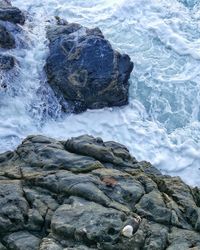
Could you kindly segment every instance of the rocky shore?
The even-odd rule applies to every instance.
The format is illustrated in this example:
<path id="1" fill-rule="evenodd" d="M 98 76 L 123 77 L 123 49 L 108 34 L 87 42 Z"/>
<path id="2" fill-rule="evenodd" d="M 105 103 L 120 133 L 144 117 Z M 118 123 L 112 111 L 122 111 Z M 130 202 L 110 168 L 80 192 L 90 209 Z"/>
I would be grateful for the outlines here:
<path id="1" fill-rule="evenodd" d="M 139 162 L 131 155 L 126 147 L 116 142 L 105 142 L 101 139 L 86 135 L 64 141 L 59 141 L 39 135 L 26 138 L 16 150 L 0 154 L 0 250 L 85 250 L 89 249 L 114 250 L 200 250 L 200 189 L 188 186 L 180 178 L 162 175 L 159 170 L 146 161 Z M 90 109 L 126 105 L 128 101 L 129 79 L 133 66 L 130 57 L 114 50 L 99 28 L 90 29 L 75 23 L 69 23 L 57 17 L 56 24 L 47 27 L 47 37 L 49 41 L 49 56 L 47 57 L 45 69 L 48 82 L 59 99 L 64 111 L 78 113 Z M 18 61 L 8 52 L 16 47 L 15 31 L 25 23 L 25 16 L 23 12 L 10 4 L 8 0 L 0 0 L 0 73 L 11 71 Z M 1 84 L 1 88 L 6 88 L 7 84 Z"/>
<path id="2" fill-rule="evenodd" d="M 30 250 L 68 250 L 72 249 L 133 250 L 145 249 L 160 250 L 177 250 L 200 249 L 200 190 L 196 188 L 191 188 L 177 177 L 164 176 L 148 162 L 139 162 L 130 155 L 126 147 L 115 142 L 105 142 L 100 138 L 96 138 L 86 135 L 64 141 L 58 141 L 42 136 L 30 136 L 14 151 L 5 153 L 0 155 L 0 250 Z"/>

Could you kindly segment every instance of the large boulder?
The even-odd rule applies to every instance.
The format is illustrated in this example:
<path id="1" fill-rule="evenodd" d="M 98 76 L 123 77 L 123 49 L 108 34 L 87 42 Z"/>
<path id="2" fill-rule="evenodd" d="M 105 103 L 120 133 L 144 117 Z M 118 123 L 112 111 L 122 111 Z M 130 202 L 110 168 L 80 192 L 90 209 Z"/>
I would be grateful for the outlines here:
<path id="1" fill-rule="evenodd" d="M 0 24 L 0 48 L 9 49 L 11 49 L 15 47 L 15 40 L 13 36 L 4 26 Z"/>
<path id="2" fill-rule="evenodd" d="M 125 54 L 121 54 L 113 49 L 109 41 L 105 39 L 102 33 L 98 28 L 92 29 L 87 28 L 75 23 L 61 22 L 57 25 L 48 29 L 47 36 L 50 42 L 49 46 L 50 50 L 46 63 L 46 71 L 49 83 L 58 96 L 63 98 L 67 103 L 62 102 L 64 111 L 71 111 L 76 113 L 84 111 L 88 108 L 91 109 L 96 109 L 105 107 L 118 106 L 124 105 L 128 103 L 128 94 L 129 86 L 128 82 L 133 66 L 129 56 Z"/>
<path id="3" fill-rule="evenodd" d="M 14 151 L 0 154 L 0 250 L 23 250 L 27 249 L 40 250 L 92 250 L 96 249 L 105 250 L 177 250 L 200 249 L 200 189 L 189 187 L 180 178 L 163 175 L 148 162 L 139 162 L 131 155 L 126 147 L 116 142 L 105 142 L 100 138 L 96 138 L 86 135 L 63 141 L 59 141 L 43 136 L 30 136 Z"/>

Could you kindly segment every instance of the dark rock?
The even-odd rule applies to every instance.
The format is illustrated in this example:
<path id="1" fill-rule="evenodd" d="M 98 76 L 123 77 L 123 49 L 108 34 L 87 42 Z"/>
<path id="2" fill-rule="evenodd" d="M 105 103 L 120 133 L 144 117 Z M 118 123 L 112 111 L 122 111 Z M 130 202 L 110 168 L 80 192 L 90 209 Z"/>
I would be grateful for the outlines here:
<path id="1" fill-rule="evenodd" d="M 7 249 L 0 241 L 0 250 L 6 250 Z"/>
<path id="2" fill-rule="evenodd" d="M 128 92 L 129 86 L 128 81 L 131 72 L 133 68 L 133 64 L 130 60 L 129 56 L 125 54 L 121 54 L 113 49 L 108 41 L 104 37 L 99 28 L 89 29 L 75 23 L 65 23 L 59 19 L 57 23 L 61 24 L 49 29 L 47 35 L 50 42 L 50 53 L 46 63 L 46 71 L 49 83 L 59 97 L 63 97 L 68 104 L 68 106 L 63 104 L 63 109 L 66 111 L 71 111 L 76 113 L 84 111 L 88 108 L 91 109 L 96 109 L 105 107 L 118 106 L 124 105 L 128 103 Z"/>
<path id="3" fill-rule="evenodd" d="M 41 143 L 44 137 L 38 137 L 38 142 L 36 136 L 34 139 L 34 144 L 30 141 L 26 141 L 22 147 L 18 148 L 17 152 L 22 155 L 23 159 L 27 165 L 34 167 L 41 167 L 47 169 L 63 169 L 71 171 L 76 173 L 83 172 L 87 172 L 98 168 L 102 168 L 104 166 L 100 162 L 91 157 L 80 155 L 75 154 L 64 150 L 64 146 L 52 140 L 47 142 L 46 141 L 47 145 L 43 149 L 43 142 Z"/>
<path id="4" fill-rule="evenodd" d="M 1 6 L 1 1 L 0 4 L 0 20 L 5 21 L 7 21 L 15 24 L 19 24 L 23 25 L 25 21 L 25 17 L 22 11 L 19 9 L 18 8 L 9 6 L 9 3 L 7 6 L 5 1 L 3 1 Z"/>
<path id="5" fill-rule="evenodd" d="M 0 54 L 0 70 L 7 70 L 5 71 L 12 69 L 15 65 L 16 60 L 15 59 L 13 56 Z"/>
<path id="6" fill-rule="evenodd" d="M 11 49 L 15 47 L 15 40 L 11 33 L 7 31 L 7 30 L 4 26 L 0 24 L 0 48 L 9 49 Z"/>
<path id="7" fill-rule="evenodd" d="M 99 138 L 94 138 L 90 136 L 84 135 L 86 136 L 82 136 L 68 140 L 64 145 L 67 150 L 71 152 L 77 152 L 80 154 L 84 155 L 88 155 L 97 159 L 101 161 L 106 162 L 113 163 L 117 165 L 123 165 L 128 166 L 128 164 L 137 163 L 136 159 L 130 156 L 128 149 L 124 146 L 118 143 L 114 142 L 105 142 L 105 143 Z"/>
<path id="8" fill-rule="evenodd" d="M 96 249 L 109 250 L 177 250 L 200 249 L 200 188 L 191 188 L 178 177 L 164 176 L 149 163 L 145 162 L 139 162 L 129 154 L 128 148 L 118 143 L 112 142 L 105 142 L 100 138 L 85 135 L 64 141 L 58 141 L 42 136 L 30 136 L 13 152 L 7 152 L 0 155 L 0 249 L 25 250 L 29 249 L 48 250 L 92 250 Z M 128 224 L 132 229 L 132 233 L 127 237 L 123 230 Z"/>
<path id="9" fill-rule="evenodd" d="M 131 219 L 124 213 L 118 210 L 111 208 L 106 208 L 98 204 L 93 202 L 89 202 L 79 198 L 71 198 L 70 204 L 65 204 L 59 207 L 54 214 L 52 218 L 51 228 L 53 233 L 54 237 L 60 239 L 58 240 L 74 239 L 74 238 L 78 241 L 83 242 L 84 244 L 95 248 L 97 241 L 103 250 L 106 243 L 112 245 L 116 243 L 120 236 L 121 230 L 126 223 Z"/>
<path id="10" fill-rule="evenodd" d="M 5 179 L 1 180 L 0 181 L 0 236 L 1 234 L 5 234 L 8 232 L 12 232 L 23 229 L 25 220 L 25 217 L 28 211 L 28 204 L 23 195 L 23 190 L 21 186 L 21 182 L 18 180 L 12 180 L 12 181 Z"/>
<path id="11" fill-rule="evenodd" d="M 200 249 L 200 242 L 199 233 L 195 233 L 188 230 L 183 230 L 172 227 L 171 231 L 168 236 L 168 238 L 170 246 L 169 246 L 168 250 L 187 250 L 189 249 L 196 250 Z"/>

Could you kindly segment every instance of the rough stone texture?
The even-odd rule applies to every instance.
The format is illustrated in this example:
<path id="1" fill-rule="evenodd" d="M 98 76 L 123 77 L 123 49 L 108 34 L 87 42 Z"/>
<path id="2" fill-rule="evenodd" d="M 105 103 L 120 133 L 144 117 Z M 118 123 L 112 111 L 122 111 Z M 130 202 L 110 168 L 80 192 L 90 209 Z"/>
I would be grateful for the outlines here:
<path id="1" fill-rule="evenodd" d="M 10 0 L 0 0 L 0 49 L 4 49 L 1 51 L 3 51 L 0 55 L 0 69 L 1 73 L 5 73 L 4 72 L 8 73 L 8 74 L 1 82 L 0 87 L 6 89 L 7 87 L 7 82 L 9 78 L 11 78 L 10 79 L 14 77 L 14 75 L 10 76 L 8 71 L 12 69 L 13 69 L 17 62 L 17 60 L 11 55 L 7 55 L 7 50 L 18 48 L 19 46 L 17 42 L 16 34 L 19 35 L 20 29 L 19 24 L 23 25 L 25 21 L 25 17 L 22 11 L 21 11 L 17 8 L 11 6 Z"/>
<path id="2" fill-rule="evenodd" d="M 63 108 L 66 112 L 71 111 L 76 113 L 84 111 L 88 108 L 93 109 L 107 107 L 124 105 L 128 103 L 128 92 L 129 86 L 128 81 L 131 72 L 133 68 L 133 64 L 130 60 L 129 56 L 125 54 L 121 54 L 113 49 L 111 45 L 104 37 L 99 28 L 91 29 L 87 28 L 75 23 L 68 23 L 62 20 L 58 19 L 59 25 L 52 27 L 48 29 L 47 36 L 50 42 L 50 53 L 46 63 L 46 71 L 49 83 L 58 96 L 63 98 L 67 102 L 62 102 Z"/>
<path id="3" fill-rule="evenodd" d="M 7 241 L 7 245 L 8 249 L 12 249 L 29 250 L 37 250 L 39 247 L 40 242 L 40 238 L 37 237 L 33 235 L 28 232 L 24 231 L 18 231 L 20 232 L 13 233 L 6 237 L 5 238 L 6 243 Z"/>
<path id="4" fill-rule="evenodd" d="M 14 57 L 9 55 L 1 54 L 0 55 L 0 70 L 5 70 L 7 71 L 11 69 L 15 66 L 15 61 L 16 61 Z"/>
<path id="5" fill-rule="evenodd" d="M 9 49 L 11 49 L 15 47 L 15 40 L 11 33 L 2 25 L 0 23 L 0 48 Z"/>
<path id="6" fill-rule="evenodd" d="M 164 176 L 148 162 L 139 162 L 130 155 L 126 147 L 118 143 L 112 142 L 105 142 L 100 138 L 95 138 L 85 135 L 65 141 L 58 141 L 42 136 L 30 136 L 13 152 L 7 152 L 0 155 L 0 250 L 74 250 L 89 250 L 93 249 L 112 250 L 196 250 L 200 249 L 200 190 L 196 188 L 191 188 L 177 177 Z M 122 230 L 127 224 L 133 228 L 133 235 L 129 238 L 122 235 Z"/>
<path id="7" fill-rule="evenodd" d="M 0 1 L 0 20 L 2 21 L 6 21 L 11 22 L 15 24 L 19 24 L 23 25 L 25 21 L 25 17 L 22 11 L 19 9 L 15 7 L 10 6 L 9 1 Z"/>

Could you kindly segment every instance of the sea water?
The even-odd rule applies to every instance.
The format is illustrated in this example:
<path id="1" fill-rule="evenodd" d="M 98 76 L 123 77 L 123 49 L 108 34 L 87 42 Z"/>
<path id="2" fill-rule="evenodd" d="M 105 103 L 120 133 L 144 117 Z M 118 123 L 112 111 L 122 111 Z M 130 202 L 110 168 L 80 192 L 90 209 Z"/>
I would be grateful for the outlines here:
<path id="1" fill-rule="evenodd" d="M 195 0 L 73 0 L 13 0 L 12 4 L 26 12 L 27 20 L 24 26 L 20 27 L 16 30 L 11 24 L 6 23 L 8 29 L 16 35 L 17 48 L 9 51 L 9 54 L 14 55 L 18 62 L 18 66 L 8 73 L 2 74 L 0 80 L 0 151 L 14 149 L 28 134 L 41 134 L 64 140 L 73 136 L 88 134 L 101 137 L 105 140 L 114 140 L 124 144 L 137 159 L 149 161 L 165 174 L 178 175 L 189 184 L 200 186 L 200 48 L 200 2 Z M 45 60 L 48 55 L 48 42 L 45 35 L 46 27 L 55 23 L 55 16 L 59 16 L 70 22 L 77 22 L 88 27 L 99 27 L 115 49 L 123 53 L 129 54 L 135 66 L 130 79 L 129 105 L 123 107 L 107 108 L 100 110 L 89 110 L 79 115 L 69 114 L 62 114 L 60 105 L 52 90 L 48 87 L 44 70 Z"/>

